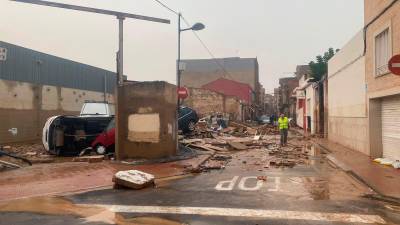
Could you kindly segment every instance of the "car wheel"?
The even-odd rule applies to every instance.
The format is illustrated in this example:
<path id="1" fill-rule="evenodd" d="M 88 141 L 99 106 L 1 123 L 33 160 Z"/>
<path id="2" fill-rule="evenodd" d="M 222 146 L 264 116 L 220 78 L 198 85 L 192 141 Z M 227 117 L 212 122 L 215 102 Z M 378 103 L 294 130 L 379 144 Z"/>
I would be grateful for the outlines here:
<path id="1" fill-rule="evenodd" d="M 195 126 L 196 124 L 192 119 L 190 122 L 189 120 L 188 127 L 189 132 L 190 131 L 194 131 L 195 130 Z"/>
<path id="2" fill-rule="evenodd" d="M 106 154 L 106 150 L 107 150 L 105 146 L 101 145 L 97 145 L 95 149 L 95 150 L 98 155 L 102 155 Z"/>

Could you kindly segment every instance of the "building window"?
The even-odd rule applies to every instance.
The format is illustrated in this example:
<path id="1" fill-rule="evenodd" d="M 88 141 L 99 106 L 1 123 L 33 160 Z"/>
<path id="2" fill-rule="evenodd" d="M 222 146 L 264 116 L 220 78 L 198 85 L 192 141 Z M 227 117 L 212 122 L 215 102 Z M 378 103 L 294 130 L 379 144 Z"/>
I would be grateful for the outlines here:
<path id="1" fill-rule="evenodd" d="M 389 62 L 391 55 L 390 30 L 391 29 L 387 28 L 385 30 L 380 33 L 376 36 L 375 37 L 375 76 L 378 76 L 386 74 L 389 72 L 388 65 L 388 60 Z"/>

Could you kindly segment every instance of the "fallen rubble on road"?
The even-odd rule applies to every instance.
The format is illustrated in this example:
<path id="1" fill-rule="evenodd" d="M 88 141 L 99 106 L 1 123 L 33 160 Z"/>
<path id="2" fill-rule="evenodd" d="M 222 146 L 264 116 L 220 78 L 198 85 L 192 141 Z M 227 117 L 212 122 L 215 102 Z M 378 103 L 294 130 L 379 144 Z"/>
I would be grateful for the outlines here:
<path id="1" fill-rule="evenodd" d="M 261 166 L 260 170 L 281 167 L 293 167 L 297 165 L 305 164 L 309 158 L 309 153 L 305 146 L 306 139 L 302 137 L 297 137 L 293 138 L 292 144 L 284 147 L 278 146 L 279 136 L 279 131 L 275 126 L 267 125 L 257 126 L 231 121 L 227 128 L 218 130 L 208 127 L 203 124 L 197 126 L 193 134 L 187 134 L 181 138 L 180 143 L 185 146 L 189 147 L 213 156 L 198 168 L 192 168 L 192 172 L 198 173 L 199 172 L 217 169 L 223 169 L 232 158 L 231 155 L 241 151 L 262 150 L 266 156 L 262 161 L 253 163 L 257 166 Z M 246 160 L 242 160 L 242 164 L 248 164 Z"/>

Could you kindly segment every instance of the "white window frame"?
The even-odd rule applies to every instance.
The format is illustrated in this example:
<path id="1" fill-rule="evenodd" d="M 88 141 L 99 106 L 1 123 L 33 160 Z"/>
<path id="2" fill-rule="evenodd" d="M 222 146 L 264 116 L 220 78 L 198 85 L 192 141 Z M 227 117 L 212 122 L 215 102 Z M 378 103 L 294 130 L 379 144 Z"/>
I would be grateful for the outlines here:
<path id="1" fill-rule="evenodd" d="M 388 61 L 392 56 L 393 52 L 392 45 L 393 47 L 392 40 L 392 30 L 391 21 L 390 21 L 385 24 L 379 29 L 374 33 L 373 38 L 373 73 L 375 78 L 389 74 L 391 74 L 390 73 L 389 69 L 383 72 L 378 74 L 377 72 L 377 68 L 376 61 L 377 60 L 376 55 L 377 46 L 376 45 L 376 38 L 385 31 L 388 30 L 388 46 L 389 54 Z"/>

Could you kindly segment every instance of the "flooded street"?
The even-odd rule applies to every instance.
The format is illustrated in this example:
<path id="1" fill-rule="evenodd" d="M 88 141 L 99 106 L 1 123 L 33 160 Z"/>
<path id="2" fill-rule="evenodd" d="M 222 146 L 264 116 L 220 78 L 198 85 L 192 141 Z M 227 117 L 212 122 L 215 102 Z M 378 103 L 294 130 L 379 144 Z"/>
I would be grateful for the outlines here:
<path id="1" fill-rule="evenodd" d="M 211 169 L 207 172 L 157 179 L 155 187 L 138 191 L 108 188 L 60 197 L 40 197 L 15 200 L 0 204 L 0 225 L 19 224 L 52 224 L 179 224 L 368 224 L 396 224 L 396 216 L 400 209 L 396 205 L 365 198 L 375 193 L 360 182 L 334 166 L 326 158 L 327 153 L 311 143 L 293 137 L 286 149 L 304 143 L 304 148 L 296 150 L 295 155 L 302 154 L 301 160 L 297 157 L 295 166 L 281 166 L 270 162 L 282 157 L 291 160 L 292 154 L 284 156 L 279 153 L 269 154 L 274 147 L 252 149 L 227 153 L 220 162 L 223 169 Z"/>

